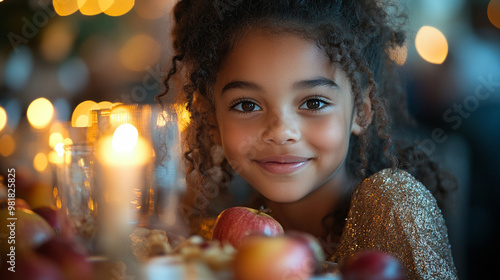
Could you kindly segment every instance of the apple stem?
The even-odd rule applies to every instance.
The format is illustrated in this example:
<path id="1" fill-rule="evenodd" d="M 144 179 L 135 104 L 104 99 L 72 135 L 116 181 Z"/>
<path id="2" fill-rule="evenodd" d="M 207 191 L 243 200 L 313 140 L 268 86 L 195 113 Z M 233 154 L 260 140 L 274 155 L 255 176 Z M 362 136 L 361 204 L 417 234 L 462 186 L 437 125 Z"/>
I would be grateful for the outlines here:
<path id="1" fill-rule="evenodd" d="M 257 213 L 258 214 L 262 213 L 269 214 L 271 211 L 271 209 L 267 208 L 263 205 L 261 205 Z"/>

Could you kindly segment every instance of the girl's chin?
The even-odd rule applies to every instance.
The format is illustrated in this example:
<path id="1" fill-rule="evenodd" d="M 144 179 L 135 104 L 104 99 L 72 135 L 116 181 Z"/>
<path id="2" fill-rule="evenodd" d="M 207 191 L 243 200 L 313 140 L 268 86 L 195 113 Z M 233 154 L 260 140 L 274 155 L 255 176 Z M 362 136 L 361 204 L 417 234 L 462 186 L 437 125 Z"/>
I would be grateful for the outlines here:
<path id="1" fill-rule="evenodd" d="M 293 203 L 298 201 L 305 197 L 307 195 L 293 194 L 289 193 L 271 193 L 273 194 L 265 193 L 260 193 L 268 200 L 277 203 Z"/>

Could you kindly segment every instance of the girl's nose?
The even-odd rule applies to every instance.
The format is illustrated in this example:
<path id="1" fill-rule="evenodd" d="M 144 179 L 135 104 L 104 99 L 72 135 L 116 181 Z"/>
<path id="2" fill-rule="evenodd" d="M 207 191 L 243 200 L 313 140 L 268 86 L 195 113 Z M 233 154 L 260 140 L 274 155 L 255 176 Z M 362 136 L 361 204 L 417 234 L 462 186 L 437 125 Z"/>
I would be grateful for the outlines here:
<path id="1" fill-rule="evenodd" d="M 281 113 L 271 115 L 266 122 L 267 123 L 264 131 L 262 135 L 264 142 L 269 143 L 273 143 L 279 145 L 291 144 L 296 142 L 300 140 L 301 136 L 300 126 L 299 121 L 292 116 Z"/>

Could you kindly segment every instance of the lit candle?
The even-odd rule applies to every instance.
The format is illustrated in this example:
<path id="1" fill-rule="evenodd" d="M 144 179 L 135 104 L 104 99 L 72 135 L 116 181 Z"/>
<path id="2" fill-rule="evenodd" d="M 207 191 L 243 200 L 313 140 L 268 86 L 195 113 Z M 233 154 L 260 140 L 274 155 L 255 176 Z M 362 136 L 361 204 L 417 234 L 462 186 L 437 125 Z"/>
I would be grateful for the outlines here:
<path id="1" fill-rule="evenodd" d="M 114 254 L 118 253 L 124 246 L 128 246 L 128 243 L 124 244 L 124 238 L 128 238 L 131 228 L 138 220 L 138 209 L 140 206 L 140 198 L 136 194 L 141 193 L 141 189 L 145 187 L 146 181 L 146 168 L 152 157 L 152 148 L 149 142 L 145 139 L 139 136 L 137 129 L 132 124 L 122 124 L 117 128 L 112 136 L 103 136 L 97 143 L 97 151 L 98 175 L 101 194 L 99 214 L 101 222 L 101 245 L 107 253 Z"/>

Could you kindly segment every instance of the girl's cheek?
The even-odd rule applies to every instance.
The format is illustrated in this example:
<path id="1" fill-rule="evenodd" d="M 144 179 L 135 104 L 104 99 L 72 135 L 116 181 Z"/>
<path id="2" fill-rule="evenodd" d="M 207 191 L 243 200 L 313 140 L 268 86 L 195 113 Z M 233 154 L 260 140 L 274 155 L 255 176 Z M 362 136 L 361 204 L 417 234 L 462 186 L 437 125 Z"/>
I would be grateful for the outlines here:
<path id="1" fill-rule="evenodd" d="M 316 125 L 311 125 L 307 127 L 309 138 L 314 144 L 318 147 L 323 150 L 329 150 L 333 149 L 338 150 L 345 146 L 349 137 L 349 132 L 345 123 L 343 120 L 337 120 L 327 120 L 321 123 L 317 123 Z"/>

